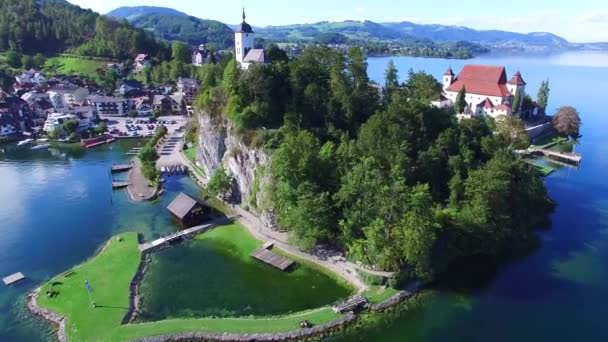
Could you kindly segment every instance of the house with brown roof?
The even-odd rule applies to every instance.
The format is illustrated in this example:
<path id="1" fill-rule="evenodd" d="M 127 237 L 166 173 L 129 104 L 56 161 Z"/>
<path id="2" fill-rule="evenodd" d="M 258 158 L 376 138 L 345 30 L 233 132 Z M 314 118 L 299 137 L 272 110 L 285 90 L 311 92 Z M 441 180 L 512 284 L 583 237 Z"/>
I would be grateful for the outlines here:
<path id="1" fill-rule="evenodd" d="M 181 192 L 170 204 L 167 208 L 171 214 L 172 218 L 183 228 L 188 228 L 202 224 L 207 220 L 208 220 L 212 210 L 200 200 L 194 198 Z"/>
<path id="2" fill-rule="evenodd" d="M 501 115 L 511 115 L 513 111 L 512 106 L 515 95 L 520 90 L 522 98 L 525 94 L 525 88 L 526 84 L 518 70 L 509 81 L 507 78 L 507 74 L 504 66 L 472 65 L 465 65 L 459 74 L 456 76 L 450 67 L 443 75 L 443 89 L 445 98 L 449 99 L 454 104 L 459 92 L 464 88 L 466 92 L 465 98 L 469 112 L 475 115 L 487 115 L 495 117 Z"/>

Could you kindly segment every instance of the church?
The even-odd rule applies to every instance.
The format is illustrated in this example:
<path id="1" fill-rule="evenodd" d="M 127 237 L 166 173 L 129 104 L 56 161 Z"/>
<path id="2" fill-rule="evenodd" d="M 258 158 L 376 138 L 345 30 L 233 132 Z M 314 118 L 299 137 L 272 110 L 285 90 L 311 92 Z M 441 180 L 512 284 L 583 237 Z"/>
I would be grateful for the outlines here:
<path id="1" fill-rule="evenodd" d="M 242 69 L 247 70 L 252 63 L 264 64 L 265 62 L 264 49 L 254 49 L 254 32 L 251 26 L 246 21 L 245 9 L 242 16 L 243 20 L 242 23 L 237 26 L 235 30 L 235 57 Z"/>
<path id="2" fill-rule="evenodd" d="M 504 66 L 472 65 L 465 65 L 457 77 L 450 67 L 443 75 L 443 89 L 445 98 L 453 105 L 456 101 L 459 92 L 464 88 L 466 92 L 465 100 L 467 103 L 467 114 L 476 115 L 488 115 L 494 117 L 502 115 L 510 115 L 519 111 L 512 107 L 516 92 L 520 91 L 522 98 L 525 96 L 525 83 L 519 71 L 515 73 L 511 79 L 507 81 L 506 71 Z"/>

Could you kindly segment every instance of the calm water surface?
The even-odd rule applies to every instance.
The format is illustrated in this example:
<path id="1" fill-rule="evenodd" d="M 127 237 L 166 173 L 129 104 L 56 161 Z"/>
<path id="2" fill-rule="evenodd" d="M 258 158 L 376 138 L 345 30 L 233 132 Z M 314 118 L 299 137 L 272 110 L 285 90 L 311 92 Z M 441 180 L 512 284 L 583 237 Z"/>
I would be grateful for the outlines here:
<path id="1" fill-rule="evenodd" d="M 542 233 L 542 247 L 529 257 L 507 266 L 470 288 L 437 290 L 423 306 L 397 317 L 388 316 L 381 322 L 345 338 L 349 341 L 514 341 L 607 341 L 608 337 L 605 320 L 608 315 L 608 182 L 608 114 L 604 104 L 607 97 L 608 55 L 595 53 L 527 59 L 521 58 L 480 58 L 473 61 L 403 58 L 394 59 L 403 77 L 409 68 L 427 71 L 439 78 L 450 64 L 457 73 L 465 63 L 506 65 L 510 76 L 519 69 L 528 85 L 527 91 L 535 95 L 541 80 L 549 78 L 551 83 L 550 112 L 561 105 L 573 105 L 578 108 L 584 121 L 583 138 L 576 150 L 585 156 L 580 169 L 563 168 L 546 179 L 550 194 L 558 203 L 551 230 Z M 82 154 L 57 151 L 35 152 L 4 145 L 0 155 L 0 276 L 20 271 L 28 277 L 26 281 L 11 287 L 0 286 L 0 341 L 37 341 L 49 339 L 49 328 L 26 314 L 23 296 L 29 291 L 52 276 L 91 257 L 103 242 L 118 232 L 136 230 L 151 238 L 175 229 L 164 210 L 171 196 L 166 196 L 158 203 L 139 205 L 131 204 L 124 193 L 110 191 L 108 168 L 113 163 L 124 162 L 130 143 L 105 146 Z M 183 178 L 170 181 L 167 185 L 169 192 L 185 191 L 194 194 L 198 191 L 192 182 Z M 376 58 L 369 61 L 370 78 L 381 81 L 388 58 Z"/>

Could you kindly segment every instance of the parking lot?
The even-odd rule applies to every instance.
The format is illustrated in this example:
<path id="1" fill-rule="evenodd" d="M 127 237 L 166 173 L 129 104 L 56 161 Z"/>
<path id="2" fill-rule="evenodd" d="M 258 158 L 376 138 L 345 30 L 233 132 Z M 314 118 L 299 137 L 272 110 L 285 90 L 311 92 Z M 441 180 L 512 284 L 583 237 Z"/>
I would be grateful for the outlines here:
<path id="1" fill-rule="evenodd" d="M 113 135 L 121 137 L 141 137 L 152 136 L 156 130 L 157 127 L 161 125 L 166 126 L 169 134 L 180 133 L 186 125 L 188 120 L 186 117 L 180 116 L 161 116 L 155 123 L 151 122 L 149 118 L 138 118 L 116 117 L 100 117 L 103 119 L 107 120 L 108 132 Z"/>

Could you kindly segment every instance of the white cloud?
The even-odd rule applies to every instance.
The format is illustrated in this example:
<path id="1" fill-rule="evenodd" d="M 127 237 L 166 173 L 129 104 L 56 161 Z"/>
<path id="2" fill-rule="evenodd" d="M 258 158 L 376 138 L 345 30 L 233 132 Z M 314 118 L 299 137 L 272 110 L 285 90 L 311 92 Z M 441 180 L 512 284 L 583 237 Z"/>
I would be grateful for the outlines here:
<path id="1" fill-rule="evenodd" d="M 576 20 L 579 23 L 608 23 L 608 12 L 589 12 L 577 17 Z"/>

